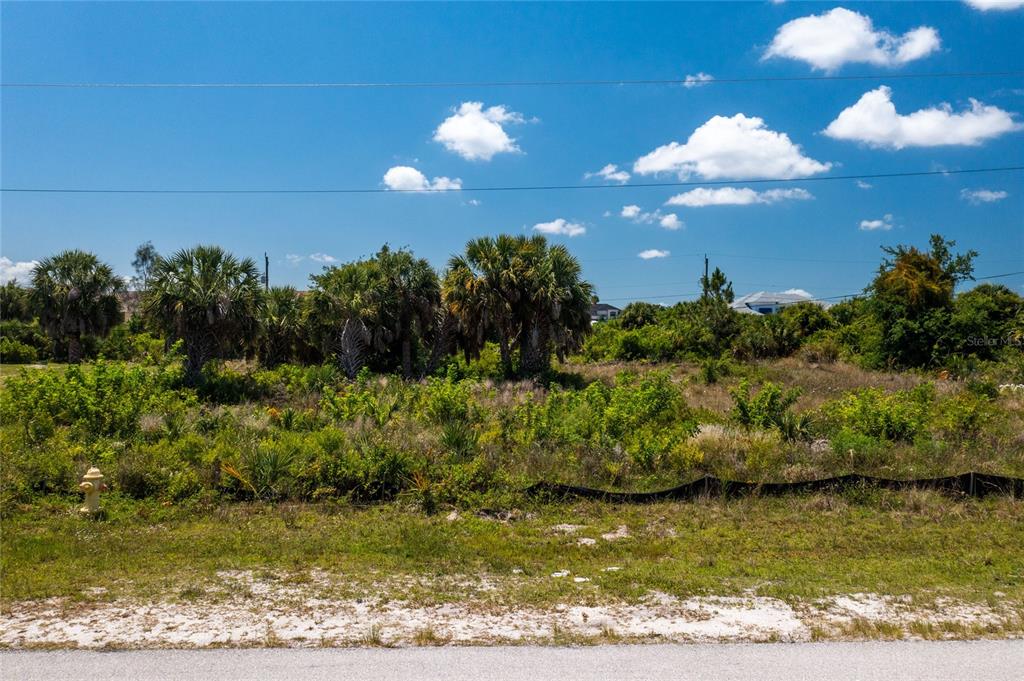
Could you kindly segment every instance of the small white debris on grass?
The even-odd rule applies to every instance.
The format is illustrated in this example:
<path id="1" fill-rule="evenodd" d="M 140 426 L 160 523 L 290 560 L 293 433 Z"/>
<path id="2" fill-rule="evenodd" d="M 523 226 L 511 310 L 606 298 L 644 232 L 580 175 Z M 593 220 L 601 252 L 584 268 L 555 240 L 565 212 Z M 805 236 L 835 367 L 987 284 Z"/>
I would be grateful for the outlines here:
<path id="1" fill-rule="evenodd" d="M 602 539 L 609 541 L 614 541 L 619 539 L 628 538 L 630 535 L 627 526 L 623 525 L 619 525 L 615 531 L 607 533 L 601 535 Z"/>
<path id="2" fill-rule="evenodd" d="M 597 543 L 596 539 L 591 538 L 587 537 L 581 537 L 577 540 L 577 544 L 583 546 L 593 546 Z"/>
<path id="3" fill-rule="evenodd" d="M 561 570 L 553 573 L 551 575 L 552 578 L 559 578 L 568 576 L 571 572 L 567 570 Z"/>
<path id="4" fill-rule="evenodd" d="M 588 582 L 591 580 L 589 578 L 585 577 L 581 577 L 577 576 L 579 577 L 574 577 L 573 580 L 576 583 L 583 583 Z"/>
<path id="5" fill-rule="evenodd" d="M 610 567 L 603 568 L 602 571 L 605 572 L 614 572 L 622 570 L 622 568 L 618 566 L 608 566 Z"/>
<path id="6" fill-rule="evenodd" d="M 583 525 L 565 523 L 558 524 L 551 527 L 552 531 L 565 534 L 573 534 L 584 527 Z"/>

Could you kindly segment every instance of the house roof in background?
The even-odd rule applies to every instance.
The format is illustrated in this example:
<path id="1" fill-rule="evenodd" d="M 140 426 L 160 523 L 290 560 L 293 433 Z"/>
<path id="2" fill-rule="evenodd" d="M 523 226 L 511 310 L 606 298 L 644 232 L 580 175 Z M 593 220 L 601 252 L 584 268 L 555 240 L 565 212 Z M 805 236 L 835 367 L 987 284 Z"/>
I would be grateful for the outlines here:
<path id="1" fill-rule="evenodd" d="M 765 306 L 786 306 L 802 302 L 813 302 L 824 307 L 830 307 L 826 302 L 816 300 L 804 293 L 792 292 L 775 292 L 759 291 L 739 297 L 731 304 L 732 308 L 740 312 L 748 312 L 757 313 L 754 308 Z"/>

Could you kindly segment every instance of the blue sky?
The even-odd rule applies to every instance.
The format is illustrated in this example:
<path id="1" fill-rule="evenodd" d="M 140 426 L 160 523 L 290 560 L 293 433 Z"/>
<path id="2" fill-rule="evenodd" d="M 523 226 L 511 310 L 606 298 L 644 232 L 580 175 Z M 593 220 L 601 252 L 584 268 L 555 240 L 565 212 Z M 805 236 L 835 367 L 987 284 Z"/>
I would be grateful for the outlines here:
<path id="1" fill-rule="evenodd" d="M 577 255 L 602 298 L 619 304 L 644 298 L 667 304 L 695 292 L 705 253 L 734 280 L 737 293 L 801 288 L 823 298 L 860 291 L 879 265 L 881 244 L 924 243 L 933 231 L 979 251 L 978 276 L 1024 270 L 1024 172 L 872 180 L 865 189 L 852 180 L 741 184 L 723 187 L 640 188 L 632 183 L 844 175 L 1020 165 L 1024 157 L 1024 77 L 899 79 L 913 73 L 1023 70 L 1024 8 L 983 10 L 964 3 L 752 3 L 423 5 L 419 4 L 5 3 L 2 7 L 2 78 L 4 82 L 272 82 L 662 79 L 878 74 L 869 80 L 547 87 L 475 86 L 385 89 L 5 89 L 2 93 L 2 186 L 13 187 L 220 189 L 386 188 L 391 186 L 452 188 L 435 194 L 293 195 L 3 194 L 0 275 L 13 276 L 41 257 L 69 247 L 92 250 L 127 276 L 134 247 L 150 239 L 162 253 L 210 241 L 257 260 L 270 253 L 272 283 L 303 287 L 326 260 L 346 261 L 371 254 L 383 243 L 409 247 L 439 267 L 472 236 L 550 230 Z M 585 184 L 623 186 L 583 191 L 477 193 L 453 189 L 461 187 Z M 630 176 L 586 177 L 610 164 Z M 998 280 L 1024 291 L 1024 275 Z"/>

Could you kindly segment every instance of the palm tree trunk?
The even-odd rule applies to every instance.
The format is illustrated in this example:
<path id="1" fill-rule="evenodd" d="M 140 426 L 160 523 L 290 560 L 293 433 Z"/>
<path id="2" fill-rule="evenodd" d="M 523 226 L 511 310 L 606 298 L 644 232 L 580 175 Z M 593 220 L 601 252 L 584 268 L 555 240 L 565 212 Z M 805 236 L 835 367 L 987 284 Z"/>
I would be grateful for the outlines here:
<path id="1" fill-rule="evenodd" d="M 197 385 L 200 381 L 202 377 L 202 370 L 205 365 L 212 357 L 212 353 L 202 338 L 185 338 L 185 353 L 186 355 L 184 364 L 185 378 L 186 385 Z"/>
<path id="2" fill-rule="evenodd" d="M 80 363 L 82 358 L 82 350 L 81 339 L 79 335 L 76 333 L 67 337 L 68 355 L 68 362 L 72 364 Z"/>
<path id="3" fill-rule="evenodd" d="M 524 325 L 520 347 L 521 363 L 521 371 L 524 375 L 533 377 L 541 375 L 550 369 L 550 350 L 549 335 L 543 321 L 534 320 Z"/>
<path id="4" fill-rule="evenodd" d="M 411 340 L 406 333 L 402 340 L 401 345 L 402 363 L 403 377 L 407 379 L 412 378 L 412 345 Z"/>
<path id="5" fill-rule="evenodd" d="M 512 378 L 513 373 L 513 369 L 507 324 L 503 322 L 498 324 L 499 345 L 501 362 L 504 375 L 507 378 Z"/>
<path id="6" fill-rule="evenodd" d="M 436 335 L 433 341 L 430 355 L 428 359 L 422 375 L 431 375 L 436 371 L 442 359 L 448 354 L 455 321 L 453 317 L 442 310 L 441 314 L 442 316 L 437 331 Z"/>

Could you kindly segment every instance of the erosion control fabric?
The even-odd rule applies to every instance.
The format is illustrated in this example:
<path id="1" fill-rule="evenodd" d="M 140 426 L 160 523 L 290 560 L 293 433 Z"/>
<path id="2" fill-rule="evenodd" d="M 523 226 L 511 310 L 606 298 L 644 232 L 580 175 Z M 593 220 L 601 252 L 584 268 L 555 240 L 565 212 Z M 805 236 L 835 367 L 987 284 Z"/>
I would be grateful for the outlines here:
<path id="1" fill-rule="evenodd" d="M 780 483 L 759 483 L 724 480 L 709 475 L 676 487 L 652 492 L 619 492 L 557 483 L 539 482 L 526 489 L 528 494 L 547 497 L 597 499 L 616 502 L 637 503 L 665 500 L 688 500 L 703 496 L 735 496 L 747 494 L 772 495 L 844 490 L 861 487 L 874 487 L 895 490 L 917 489 L 935 490 L 979 498 L 991 494 L 1003 494 L 1018 497 L 1024 496 L 1024 479 L 980 473 L 970 472 L 954 476 L 911 480 L 895 480 L 855 474 L 807 481 Z"/>

